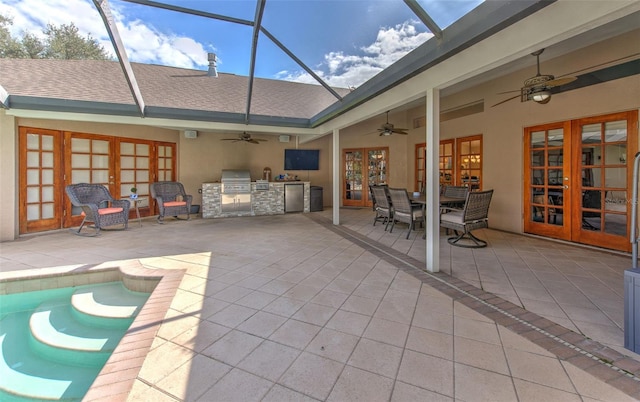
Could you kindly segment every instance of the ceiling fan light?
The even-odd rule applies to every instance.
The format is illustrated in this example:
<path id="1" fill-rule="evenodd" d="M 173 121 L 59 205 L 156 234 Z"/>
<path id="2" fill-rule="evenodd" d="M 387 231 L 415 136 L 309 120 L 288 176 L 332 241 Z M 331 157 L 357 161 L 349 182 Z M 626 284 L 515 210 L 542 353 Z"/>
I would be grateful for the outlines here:
<path id="1" fill-rule="evenodd" d="M 541 104 L 545 104 L 549 102 L 551 97 L 551 93 L 549 90 L 545 89 L 533 93 L 531 96 L 532 100 L 536 102 Z"/>

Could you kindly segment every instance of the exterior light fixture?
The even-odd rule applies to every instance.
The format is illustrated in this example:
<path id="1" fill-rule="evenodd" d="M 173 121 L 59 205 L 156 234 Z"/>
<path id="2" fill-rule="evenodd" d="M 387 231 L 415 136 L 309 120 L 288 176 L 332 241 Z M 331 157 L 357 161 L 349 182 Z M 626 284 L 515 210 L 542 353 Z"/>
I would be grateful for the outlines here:
<path id="1" fill-rule="evenodd" d="M 531 99 L 540 104 L 545 104 L 549 102 L 551 97 L 551 92 L 547 89 L 543 89 L 533 93 L 532 92 Z"/>

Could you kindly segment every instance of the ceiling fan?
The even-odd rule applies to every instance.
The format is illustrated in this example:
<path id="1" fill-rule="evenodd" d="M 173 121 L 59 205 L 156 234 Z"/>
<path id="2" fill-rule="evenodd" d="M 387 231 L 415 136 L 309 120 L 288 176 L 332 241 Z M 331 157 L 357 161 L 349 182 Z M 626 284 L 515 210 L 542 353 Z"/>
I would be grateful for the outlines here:
<path id="1" fill-rule="evenodd" d="M 254 144 L 258 144 L 261 142 L 267 141 L 269 140 L 261 139 L 256 139 L 252 138 L 250 134 L 246 132 L 241 133 L 237 138 L 233 138 L 221 139 L 223 141 L 244 142 L 246 142 Z"/>
<path id="2" fill-rule="evenodd" d="M 388 136 L 393 134 L 397 134 L 406 135 L 408 134 L 405 128 L 395 128 L 393 124 L 389 122 L 388 117 L 389 111 L 387 111 L 386 114 L 386 123 L 385 123 L 379 128 L 377 130 L 380 134 L 378 135 L 383 136 Z"/>
<path id="3" fill-rule="evenodd" d="M 575 81 L 578 77 L 567 76 L 556 79 L 553 75 L 546 75 L 540 74 L 540 68 L 539 57 L 545 49 L 542 49 L 530 54 L 536 56 L 537 68 L 537 74 L 533 77 L 526 79 L 522 88 L 518 91 L 520 94 L 502 101 L 492 106 L 494 107 L 506 102 L 520 97 L 522 103 L 531 100 L 541 104 L 545 104 L 549 102 L 551 98 L 551 88 L 561 86 Z M 515 92 L 515 91 L 502 92 L 502 93 Z"/>

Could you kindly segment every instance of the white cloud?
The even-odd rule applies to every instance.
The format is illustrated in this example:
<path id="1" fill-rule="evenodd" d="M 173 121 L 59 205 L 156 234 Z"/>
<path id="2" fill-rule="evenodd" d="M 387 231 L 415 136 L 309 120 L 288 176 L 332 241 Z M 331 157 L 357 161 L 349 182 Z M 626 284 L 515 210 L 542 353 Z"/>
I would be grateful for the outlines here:
<path id="1" fill-rule="evenodd" d="M 47 24 L 59 25 L 73 22 L 83 36 L 89 34 L 100 43 L 109 54 L 115 58 L 115 54 L 106 30 L 95 7 L 89 0 L 0 0 L 0 14 L 13 18 L 12 35 L 19 36 L 25 31 L 40 35 Z M 191 38 L 170 33 L 164 33 L 157 30 L 151 25 L 139 20 L 126 20 L 118 8 L 112 6 L 112 13 L 124 42 L 129 60 L 134 62 L 158 64 L 187 68 L 199 68 L 208 65 L 207 52 L 204 45 Z M 70 10 L 74 16 L 69 15 Z"/>
<path id="2" fill-rule="evenodd" d="M 323 63 L 314 72 L 331 86 L 342 87 L 358 86 L 372 77 L 432 37 L 432 34 L 427 32 L 421 33 L 416 30 L 417 22 L 411 21 L 388 28 L 381 28 L 374 43 L 361 48 L 362 55 L 351 55 L 340 52 L 331 52 L 325 55 Z M 275 76 L 280 79 L 308 83 L 317 83 L 313 77 L 304 71 L 281 71 Z"/>

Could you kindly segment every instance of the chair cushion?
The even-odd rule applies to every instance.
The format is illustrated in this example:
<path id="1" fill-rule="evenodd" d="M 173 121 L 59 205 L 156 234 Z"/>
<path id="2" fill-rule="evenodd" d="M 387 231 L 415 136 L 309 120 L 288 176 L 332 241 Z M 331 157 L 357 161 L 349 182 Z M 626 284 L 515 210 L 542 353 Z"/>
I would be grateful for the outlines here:
<path id="1" fill-rule="evenodd" d="M 441 214 L 440 217 L 441 222 L 451 222 L 457 224 L 463 225 L 464 224 L 463 219 L 463 215 L 462 211 L 451 211 L 445 214 Z"/>
<path id="2" fill-rule="evenodd" d="M 172 202 L 167 202 L 163 203 L 164 207 L 171 207 L 182 206 L 186 206 L 186 202 L 182 201 L 170 201 Z"/>
<path id="3" fill-rule="evenodd" d="M 115 213 L 119 213 L 123 211 L 123 208 L 117 207 L 110 207 L 108 208 L 102 208 L 98 209 L 98 214 L 101 215 L 105 215 Z M 82 211 L 81 214 L 81 216 L 85 216 L 86 215 L 84 211 Z"/>

